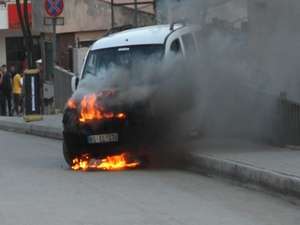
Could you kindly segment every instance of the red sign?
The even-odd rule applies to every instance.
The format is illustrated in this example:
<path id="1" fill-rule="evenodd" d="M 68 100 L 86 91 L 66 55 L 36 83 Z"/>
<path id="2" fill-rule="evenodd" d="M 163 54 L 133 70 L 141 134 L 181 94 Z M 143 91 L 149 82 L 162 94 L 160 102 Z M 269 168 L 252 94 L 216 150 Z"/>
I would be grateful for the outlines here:
<path id="1" fill-rule="evenodd" d="M 8 17 L 9 29 L 14 30 L 22 29 L 21 28 L 21 24 L 18 16 L 16 4 L 8 4 L 7 7 L 8 13 Z M 31 3 L 28 3 L 28 13 L 30 25 L 32 24 L 32 7 Z M 24 6 L 25 5 L 21 4 L 22 14 L 23 12 Z"/>
<path id="2" fill-rule="evenodd" d="M 45 0 L 45 9 L 47 13 L 50 17 L 58 17 L 63 12 L 64 8 L 64 1 L 62 0 Z"/>

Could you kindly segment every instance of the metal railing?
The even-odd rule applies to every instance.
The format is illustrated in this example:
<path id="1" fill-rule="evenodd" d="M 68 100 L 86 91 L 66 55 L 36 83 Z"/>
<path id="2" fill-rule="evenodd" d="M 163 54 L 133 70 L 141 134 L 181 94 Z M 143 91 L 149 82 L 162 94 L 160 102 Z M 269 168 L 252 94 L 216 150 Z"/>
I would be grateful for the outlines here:
<path id="1" fill-rule="evenodd" d="M 54 101 L 55 109 L 57 109 L 61 111 L 63 111 L 66 103 L 69 98 L 71 97 L 72 93 L 71 83 L 72 77 L 76 75 L 75 74 L 55 65 L 54 72 Z"/>
<path id="2" fill-rule="evenodd" d="M 286 94 L 285 93 L 281 93 L 279 100 L 278 109 L 280 117 L 279 130 L 280 138 L 283 145 L 300 145 L 300 103 L 297 103 L 292 101 L 288 99 Z"/>

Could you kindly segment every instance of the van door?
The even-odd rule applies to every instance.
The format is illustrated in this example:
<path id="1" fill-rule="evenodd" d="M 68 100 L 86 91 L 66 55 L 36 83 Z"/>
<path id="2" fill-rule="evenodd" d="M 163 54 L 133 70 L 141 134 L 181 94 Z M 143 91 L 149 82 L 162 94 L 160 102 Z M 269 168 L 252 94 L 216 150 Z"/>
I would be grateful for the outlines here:
<path id="1" fill-rule="evenodd" d="M 157 93 L 158 99 L 163 102 L 168 102 L 168 104 L 161 105 L 165 107 L 167 112 L 177 112 L 173 115 L 183 114 L 181 113 L 188 111 L 193 105 L 193 92 L 194 90 L 192 86 L 193 85 L 192 78 L 192 74 L 189 74 L 189 69 L 185 59 L 184 52 L 183 43 L 181 37 L 182 36 L 178 31 L 170 36 L 166 43 L 166 50 L 165 59 L 168 63 L 168 76 L 164 76 L 164 78 L 160 86 L 160 90 L 164 90 L 166 91 L 163 95 L 161 92 Z"/>

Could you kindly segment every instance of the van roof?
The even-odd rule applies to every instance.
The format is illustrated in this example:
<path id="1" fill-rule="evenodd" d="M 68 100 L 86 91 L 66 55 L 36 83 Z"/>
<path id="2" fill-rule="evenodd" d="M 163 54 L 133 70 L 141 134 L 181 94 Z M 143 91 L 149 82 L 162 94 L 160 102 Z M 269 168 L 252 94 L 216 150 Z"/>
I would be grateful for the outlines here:
<path id="1" fill-rule="evenodd" d="M 182 27 L 181 25 L 176 25 L 173 30 L 170 29 L 170 25 L 156 25 L 154 26 L 150 26 L 139 28 L 131 29 L 124 31 L 112 34 L 106 37 L 102 38 L 95 42 L 91 48 L 91 50 L 105 49 L 107 48 L 138 45 L 159 44 L 163 44 L 168 35 L 174 31 Z"/>

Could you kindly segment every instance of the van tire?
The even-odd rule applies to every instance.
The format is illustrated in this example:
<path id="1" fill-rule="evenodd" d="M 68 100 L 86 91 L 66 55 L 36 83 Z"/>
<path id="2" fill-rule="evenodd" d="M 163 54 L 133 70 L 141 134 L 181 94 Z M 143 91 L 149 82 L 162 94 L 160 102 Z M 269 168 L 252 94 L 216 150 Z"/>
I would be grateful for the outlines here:
<path id="1" fill-rule="evenodd" d="M 72 167 L 74 158 L 75 158 L 73 153 L 71 152 L 70 151 L 65 141 L 63 141 L 63 155 L 65 160 L 69 167 Z"/>

